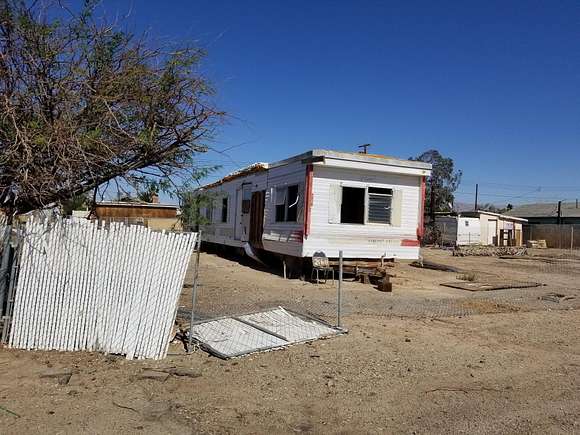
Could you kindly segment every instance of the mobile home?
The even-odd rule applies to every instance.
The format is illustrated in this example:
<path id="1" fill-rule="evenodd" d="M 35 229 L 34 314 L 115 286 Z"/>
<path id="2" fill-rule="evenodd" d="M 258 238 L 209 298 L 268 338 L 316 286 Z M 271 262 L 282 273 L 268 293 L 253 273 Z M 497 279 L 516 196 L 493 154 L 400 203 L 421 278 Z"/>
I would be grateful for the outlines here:
<path id="1" fill-rule="evenodd" d="M 282 256 L 306 258 L 322 254 L 330 258 L 337 258 L 341 249 L 346 259 L 417 259 L 419 255 L 419 240 L 423 231 L 423 209 L 426 177 L 430 175 L 432 165 L 421 162 L 402 160 L 384 156 L 323 150 L 314 150 L 274 163 L 258 163 L 229 175 L 218 181 L 200 188 L 197 192 L 210 199 L 210 203 L 199 211 L 207 220 L 202 227 L 204 241 L 224 245 L 253 250 L 263 250 Z"/>

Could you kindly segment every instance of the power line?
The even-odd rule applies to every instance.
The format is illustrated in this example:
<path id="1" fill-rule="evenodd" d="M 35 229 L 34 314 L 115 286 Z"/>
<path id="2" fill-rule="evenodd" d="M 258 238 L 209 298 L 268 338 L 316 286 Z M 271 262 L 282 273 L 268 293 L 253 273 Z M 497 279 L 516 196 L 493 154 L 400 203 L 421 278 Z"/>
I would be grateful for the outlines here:
<path id="1" fill-rule="evenodd" d="M 532 200 L 555 201 L 562 200 L 562 196 L 528 196 L 520 195 L 518 196 L 502 194 L 492 193 L 483 193 L 479 192 L 478 195 L 480 197 L 501 198 L 510 199 L 519 199 L 523 198 Z M 474 197 L 475 192 L 459 192 L 455 191 L 453 195 L 460 196 L 465 196 Z M 571 201 L 572 199 L 566 200 Z"/>
<path id="2" fill-rule="evenodd" d="M 476 180 L 462 179 L 462 184 L 473 184 L 477 183 L 481 186 L 488 186 L 495 187 L 499 189 L 508 190 L 512 189 L 517 190 L 518 188 L 523 189 L 539 189 L 543 190 L 550 191 L 550 189 L 559 190 L 569 190 L 576 191 L 580 192 L 580 185 L 574 186 L 564 186 L 542 185 L 533 185 L 513 184 L 503 183 L 487 182 L 483 182 Z"/>

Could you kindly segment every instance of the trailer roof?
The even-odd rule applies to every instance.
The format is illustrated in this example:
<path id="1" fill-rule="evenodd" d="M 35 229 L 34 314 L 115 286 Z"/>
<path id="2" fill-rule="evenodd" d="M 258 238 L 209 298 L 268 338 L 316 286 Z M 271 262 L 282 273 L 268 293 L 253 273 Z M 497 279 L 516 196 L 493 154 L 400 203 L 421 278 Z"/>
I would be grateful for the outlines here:
<path id="1" fill-rule="evenodd" d="M 391 166 L 395 166 L 431 170 L 433 165 L 424 162 L 401 159 L 389 156 L 374 154 L 366 154 L 354 152 L 348 152 L 320 149 L 313 149 L 302 154 L 294 156 L 284 160 L 273 163 L 269 165 L 270 168 L 284 165 L 298 161 L 305 160 L 310 158 L 325 157 L 340 160 L 375 163 Z"/>
<path id="2" fill-rule="evenodd" d="M 216 181 L 200 187 L 200 189 L 204 189 L 214 187 L 235 179 L 255 173 L 266 171 L 272 168 L 283 166 L 297 162 L 307 162 L 327 158 L 338 160 L 379 164 L 387 166 L 393 166 L 427 170 L 431 170 L 433 165 L 419 161 L 405 160 L 383 155 L 373 154 L 365 154 L 353 152 L 347 152 L 319 149 L 314 149 L 304 153 L 290 157 L 290 158 L 271 163 L 267 163 L 259 162 L 235 171 Z"/>

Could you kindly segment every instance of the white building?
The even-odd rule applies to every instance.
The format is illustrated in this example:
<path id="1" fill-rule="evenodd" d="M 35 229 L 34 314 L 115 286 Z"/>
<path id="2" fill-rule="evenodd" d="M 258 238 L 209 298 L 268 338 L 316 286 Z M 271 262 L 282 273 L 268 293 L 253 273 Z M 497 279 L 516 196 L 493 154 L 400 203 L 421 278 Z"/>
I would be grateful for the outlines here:
<path id="1" fill-rule="evenodd" d="M 519 246 L 523 245 L 522 226 L 528 220 L 516 217 L 480 210 L 469 212 L 463 212 L 452 215 L 442 215 L 436 216 L 435 220 L 437 227 L 441 233 L 442 240 L 442 244 L 447 245 L 471 245 L 506 246 Z"/>
<path id="2" fill-rule="evenodd" d="M 330 258 L 337 258 L 341 249 L 346 259 L 417 259 L 419 255 L 419 238 L 423 230 L 423 209 L 425 190 L 425 178 L 430 175 L 432 165 L 420 162 L 403 160 L 382 156 L 321 150 L 313 150 L 272 164 L 258 163 L 199 189 L 212 199 L 212 205 L 200 210 L 210 223 L 202 227 L 204 241 L 236 247 L 261 249 L 284 256 L 303 258 L 321 252 Z"/>
<path id="3" fill-rule="evenodd" d="M 446 246 L 454 246 L 477 245 L 482 244 L 481 235 L 481 227 L 479 217 L 467 217 L 460 215 L 455 216 L 437 216 L 435 222 L 441 234 L 441 243 Z"/>

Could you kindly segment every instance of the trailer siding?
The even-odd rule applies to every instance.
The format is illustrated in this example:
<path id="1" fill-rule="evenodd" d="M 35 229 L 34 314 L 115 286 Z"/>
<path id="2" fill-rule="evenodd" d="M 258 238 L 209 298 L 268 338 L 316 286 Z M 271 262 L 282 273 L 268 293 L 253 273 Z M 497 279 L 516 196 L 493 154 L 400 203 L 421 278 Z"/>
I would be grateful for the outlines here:
<path id="1" fill-rule="evenodd" d="M 206 190 L 214 199 L 212 218 L 212 224 L 200 226 L 203 231 L 203 240 L 208 242 L 227 245 L 237 247 L 243 246 L 243 241 L 235 239 L 235 227 L 240 224 L 241 206 L 241 201 L 237 201 L 237 194 L 243 183 L 251 183 L 254 191 L 266 189 L 267 176 L 263 171 L 219 185 Z M 221 200 L 224 196 L 228 198 L 228 205 L 227 222 L 221 223 Z M 206 210 L 202 209 L 202 215 Z"/>
<path id="2" fill-rule="evenodd" d="M 329 257 L 336 258 L 342 249 L 345 258 L 375 259 L 384 258 L 415 259 L 419 257 L 418 235 L 421 231 L 422 221 L 422 181 L 431 171 L 425 164 L 356 154 L 319 150 L 315 150 L 269 165 L 265 169 L 234 174 L 201 189 L 216 198 L 211 224 L 202 226 L 205 241 L 232 246 L 243 247 L 249 237 L 250 228 L 259 228 L 254 218 L 251 225 L 247 214 L 242 213 L 242 192 L 250 186 L 252 192 L 264 192 L 263 230 L 260 244 L 253 230 L 254 246 L 278 254 L 297 257 L 310 257 L 316 252 L 322 251 Z M 340 224 L 342 211 L 335 201 L 341 201 L 336 192 L 343 190 L 341 186 L 350 187 L 391 189 L 390 223 L 368 223 L 369 195 L 365 189 L 364 224 Z M 379 207 L 388 205 L 381 191 L 373 191 L 372 215 L 375 220 L 389 216 Z M 285 204 L 285 218 L 292 221 L 276 222 L 277 195 L 288 195 L 280 205 Z M 221 222 L 222 198 L 228 197 L 228 222 Z M 284 192 L 276 189 L 290 186 L 298 187 Z M 290 212 L 290 201 L 296 201 L 297 207 Z M 355 192 L 359 202 L 362 196 Z"/>
<path id="3" fill-rule="evenodd" d="M 306 165 L 300 162 L 296 162 L 291 164 L 273 168 L 269 170 L 266 193 L 266 207 L 264 215 L 265 223 L 264 222 L 263 245 L 266 250 L 286 255 L 301 257 L 303 256 L 303 248 L 302 244 L 303 238 L 304 216 L 304 204 Z M 276 222 L 275 217 L 276 201 L 275 196 L 276 188 L 281 187 L 285 187 L 298 184 L 299 206 L 299 210 L 298 217 L 296 222 Z"/>
<path id="4" fill-rule="evenodd" d="M 305 242 L 303 255 L 308 257 L 319 251 L 323 252 L 329 257 L 337 257 L 339 251 L 343 250 L 345 258 L 386 258 L 417 259 L 419 254 L 418 244 L 412 242 L 417 241 L 417 231 L 421 223 L 419 214 L 421 195 L 421 177 L 416 175 L 406 175 L 375 171 L 314 165 L 313 182 L 313 197 L 310 234 Z M 352 224 L 330 223 L 333 219 L 329 216 L 330 204 L 332 197 L 332 186 L 363 187 L 379 187 L 393 189 L 393 199 L 398 196 L 400 198 L 397 203 L 393 203 L 392 213 L 399 216 L 396 224 Z M 418 246 L 402 246 L 404 243 Z"/>
<path id="5" fill-rule="evenodd" d="M 262 240 L 264 249 L 276 253 L 293 256 L 302 256 L 303 220 L 304 213 L 299 213 L 297 222 L 275 222 L 275 196 L 276 188 L 293 185 L 298 185 L 302 205 L 304 196 L 306 166 L 300 162 L 288 165 L 273 168 L 266 172 L 261 172 L 236 179 L 208 189 L 207 192 L 215 197 L 212 218 L 212 224 L 202 226 L 204 241 L 238 247 L 244 246 L 244 242 L 235 239 L 235 231 L 240 222 L 242 213 L 241 202 L 236 199 L 243 184 L 251 184 L 253 192 L 265 190 L 264 226 Z M 220 221 L 221 211 L 221 200 L 226 194 L 228 198 L 228 220 L 225 224 Z"/>

